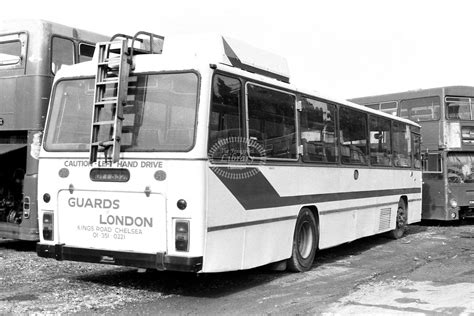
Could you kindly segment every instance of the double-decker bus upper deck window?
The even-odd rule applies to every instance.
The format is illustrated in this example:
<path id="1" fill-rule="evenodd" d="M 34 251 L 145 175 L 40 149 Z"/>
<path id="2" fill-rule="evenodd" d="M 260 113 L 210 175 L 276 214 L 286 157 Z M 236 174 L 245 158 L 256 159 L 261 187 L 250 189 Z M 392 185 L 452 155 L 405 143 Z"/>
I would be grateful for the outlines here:
<path id="1" fill-rule="evenodd" d="M 336 110 L 336 106 L 331 104 L 306 98 L 302 98 L 301 101 L 302 105 L 302 109 L 300 117 L 301 139 L 301 142 L 303 146 L 303 161 L 320 162 L 338 162 L 337 151 L 337 140 L 335 132 Z"/>
<path id="2" fill-rule="evenodd" d="M 51 68 L 54 75 L 58 71 L 62 65 L 70 65 L 74 64 L 74 43 L 72 40 L 55 36 L 52 36 L 52 50 L 51 48 L 52 55 L 52 63 Z"/>
<path id="3" fill-rule="evenodd" d="M 247 94 L 249 126 L 249 137 L 260 144 L 265 152 L 266 158 L 285 159 L 296 159 L 297 155 L 296 140 L 295 109 L 295 96 L 284 92 L 251 84 L 247 84 Z M 250 151 L 251 156 L 255 156 L 254 152 Z"/>
<path id="4" fill-rule="evenodd" d="M 172 73 L 164 74 L 137 75 L 137 80 L 134 88 L 129 88 L 128 105 L 124 107 L 124 116 L 121 147 L 122 151 L 188 151 L 193 147 L 196 121 L 197 104 L 198 76 L 194 73 Z M 94 91 L 94 79 L 76 79 L 59 81 L 55 89 L 48 127 L 45 138 L 45 149 L 53 151 L 57 150 L 88 151 L 89 145 L 91 128 L 92 102 Z M 101 111 L 101 120 L 110 120 L 112 116 L 112 106 L 105 106 Z M 110 126 L 104 125 L 99 131 L 101 140 L 110 134 Z M 106 95 L 113 92 L 107 90 Z"/>
<path id="5" fill-rule="evenodd" d="M 341 106 L 339 110 L 339 121 L 340 143 L 341 162 L 345 164 L 368 164 L 367 135 L 367 114 L 344 106 Z"/>
<path id="6" fill-rule="evenodd" d="M 369 127 L 370 131 L 370 160 L 372 165 L 385 166 L 392 166 L 391 143 L 391 128 L 390 120 L 385 118 L 371 115 Z"/>
<path id="7" fill-rule="evenodd" d="M 446 105 L 447 111 L 446 111 L 448 119 L 461 120 L 472 120 L 473 118 L 472 99 L 467 97 L 446 97 L 445 102 L 446 100 Z"/>
<path id="8" fill-rule="evenodd" d="M 365 105 L 365 106 L 375 110 L 379 110 L 380 109 L 380 105 L 378 103 L 376 104 L 369 104 Z"/>
<path id="9" fill-rule="evenodd" d="M 409 127 L 406 124 L 394 121 L 393 124 L 393 157 L 394 165 L 398 167 L 411 167 L 412 163 L 412 152 L 411 135 Z"/>
<path id="10" fill-rule="evenodd" d="M 241 157 L 247 153 L 247 149 L 243 140 L 244 135 L 242 127 L 241 90 L 241 82 L 237 79 L 228 77 L 221 75 L 216 75 L 213 80 L 210 123 L 209 130 L 209 136 L 208 151 L 212 158 L 235 157 L 234 162 L 240 161 L 236 156 Z M 234 139 L 233 137 L 240 137 L 240 139 Z"/>
<path id="11" fill-rule="evenodd" d="M 95 46 L 89 44 L 81 43 L 79 45 L 79 62 L 83 62 L 92 60 L 95 49 Z"/>
<path id="12" fill-rule="evenodd" d="M 21 59 L 24 57 L 23 54 L 22 49 L 25 44 L 26 34 L 22 33 L 17 34 L 0 35 L 0 66 L 13 65 L 17 65 L 21 63 Z"/>
<path id="13" fill-rule="evenodd" d="M 385 113 L 393 115 L 397 115 L 398 102 L 396 101 L 392 101 L 388 102 L 382 102 L 380 105 L 380 111 L 384 112 Z"/>
<path id="14" fill-rule="evenodd" d="M 411 120 L 416 122 L 438 120 L 440 119 L 440 99 L 437 95 L 432 97 L 428 97 L 411 99 L 407 99 L 400 101 L 400 116 Z"/>

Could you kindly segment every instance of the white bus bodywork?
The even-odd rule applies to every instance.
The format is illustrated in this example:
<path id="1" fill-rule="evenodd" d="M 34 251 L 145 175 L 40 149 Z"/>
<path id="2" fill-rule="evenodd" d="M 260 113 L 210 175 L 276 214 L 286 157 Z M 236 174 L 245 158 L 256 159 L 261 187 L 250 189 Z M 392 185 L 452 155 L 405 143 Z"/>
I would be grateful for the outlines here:
<path id="1" fill-rule="evenodd" d="M 399 200 L 407 202 L 408 223 L 419 222 L 421 214 L 421 171 L 413 169 L 371 168 L 367 166 L 310 164 L 272 161 L 246 165 L 222 165 L 208 160 L 209 109 L 213 74 L 217 71 L 244 77 L 249 81 L 279 89 L 301 93 L 293 86 L 281 81 L 230 66 L 225 60 L 220 37 L 212 43 L 194 40 L 175 46 L 173 41 L 166 42 L 161 55 L 138 55 L 133 58 L 134 74 L 191 71 L 199 77 L 194 145 L 188 152 L 121 152 L 119 164 L 104 164 L 103 156 L 91 167 L 88 162 L 88 152 L 49 151 L 41 149 L 39 168 L 39 203 L 40 233 L 45 229 L 44 213 L 53 214 L 53 240 L 45 240 L 43 233 L 37 248 L 39 255 L 59 259 L 119 264 L 150 268 L 202 272 L 214 272 L 247 269 L 291 258 L 296 221 L 301 208 L 308 207 L 315 213 L 319 226 L 319 249 L 327 248 L 363 237 L 394 230 Z M 131 178 L 126 182 L 95 182 L 90 179 L 91 168 L 127 168 Z M 90 78 L 94 76 L 96 68 L 93 62 L 62 68 L 55 79 L 55 83 L 70 78 Z M 189 221 L 189 251 L 176 251 L 176 221 Z M 393 119 L 393 117 L 339 99 L 337 103 Z M 246 175 L 239 180 L 225 175 L 231 166 Z M 187 206 L 183 211 L 176 206 L 181 199 L 186 201 Z M 278 75 L 286 76 L 284 66 Z M 404 123 L 416 125 L 412 122 L 397 118 Z M 306 95 L 320 95 L 306 91 Z"/>

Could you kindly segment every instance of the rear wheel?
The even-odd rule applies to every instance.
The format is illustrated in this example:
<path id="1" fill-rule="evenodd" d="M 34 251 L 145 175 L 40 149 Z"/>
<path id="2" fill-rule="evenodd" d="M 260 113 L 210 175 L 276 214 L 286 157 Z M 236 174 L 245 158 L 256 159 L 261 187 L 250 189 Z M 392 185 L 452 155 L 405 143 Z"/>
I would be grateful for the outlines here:
<path id="1" fill-rule="evenodd" d="M 314 260 L 315 255 L 318 244 L 319 236 L 318 226 L 315 218 L 311 211 L 307 208 L 304 208 L 300 210 L 297 220 L 294 234 L 292 251 L 292 255 L 288 260 L 288 270 L 296 272 L 302 272 L 310 269 Z"/>
<path id="2" fill-rule="evenodd" d="M 402 200 L 400 200 L 398 206 L 396 218 L 396 228 L 388 233 L 391 238 L 398 239 L 402 237 L 403 237 L 407 227 L 407 214 L 405 202 Z"/>

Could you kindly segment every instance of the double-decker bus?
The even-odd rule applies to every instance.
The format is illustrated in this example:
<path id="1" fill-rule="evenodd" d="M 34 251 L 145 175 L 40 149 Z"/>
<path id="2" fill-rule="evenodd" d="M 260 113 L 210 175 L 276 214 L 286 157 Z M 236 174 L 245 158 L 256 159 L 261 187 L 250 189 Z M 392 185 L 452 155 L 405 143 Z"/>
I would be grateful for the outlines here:
<path id="1" fill-rule="evenodd" d="M 348 102 L 301 90 L 290 84 L 287 65 L 284 58 L 259 50 L 230 37 L 166 38 L 158 54 L 134 54 L 129 62 L 122 62 L 123 42 L 97 44 L 95 61 L 65 68 L 56 75 L 39 161 L 39 220 L 41 241 L 37 244 L 37 255 L 57 259 L 193 272 L 216 272 L 251 268 L 271 263 L 281 263 L 294 272 L 310 270 L 317 249 L 324 249 L 363 237 L 386 232 L 399 239 L 408 225 L 421 219 L 420 127 L 416 123 Z"/>
<path id="2" fill-rule="evenodd" d="M 0 20 L 0 238 L 6 238 L 26 240 L 39 240 L 37 210 L 37 161 L 30 153 L 32 143 L 39 142 L 38 134 L 43 130 L 54 74 L 62 66 L 92 59 L 96 41 L 107 40 L 104 36 L 62 25 L 45 21 L 23 19 L 25 20 Z"/>
<path id="3" fill-rule="evenodd" d="M 412 120 L 421 125 L 422 129 L 423 200 L 422 205 L 422 219 L 452 221 L 474 216 L 474 87 L 464 86 L 447 86 L 437 88 L 417 90 L 351 99 L 351 101 L 378 110 Z"/>

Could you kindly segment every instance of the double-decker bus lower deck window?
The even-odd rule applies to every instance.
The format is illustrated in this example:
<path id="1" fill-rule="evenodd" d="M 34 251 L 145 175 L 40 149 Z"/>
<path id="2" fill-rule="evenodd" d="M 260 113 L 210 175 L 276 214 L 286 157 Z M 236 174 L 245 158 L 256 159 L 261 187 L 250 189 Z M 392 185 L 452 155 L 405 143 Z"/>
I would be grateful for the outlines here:
<path id="1" fill-rule="evenodd" d="M 290 94 L 252 84 L 247 84 L 248 101 L 249 135 L 250 139 L 257 141 L 264 149 L 266 158 L 287 159 L 296 159 L 297 154 L 296 141 L 295 108 L 295 96 Z M 250 155 L 254 156 L 252 151 Z"/>
<path id="2" fill-rule="evenodd" d="M 368 164 L 367 138 L 367 116 L 365 113 L 354 110 L 344 106 L 341 106 L 339 113 L 340 146 L 341 158 L 341 162 L 345 164 Z"/>
<path id="3" fill-rule="evenodd" d="M 447 161 L 448 183 L 474 183 L 474 175 L 473 171 L 474 165 L 474 153 L 456 152 L 450 152 L 447 156 Z"/>
<path id="4" fill-rule="evenodd" d="M 391 140 L 391 136 L 390 127 L 391 127 L 390 120 L 381 117 L 371 116 L 369 125 L 370 131 L 370 160 L 372 165 L 387 166 L 392 166 Z"/>
<path id="5" fill-rule="evenodd" d="M 338 162 L 337 149 L 337 139 L 335 133 L 336 109 L 335 105 L 306 98 L 301 98 L 302 108 L 300 118 L 301 138 L 301 142 L 303 146 L 303 157 L 304 161 L 317 162 Z"/>
<path id="6" fill-rule="evenodd" d="M 237 79 L 220 75 L 216 75 L 213 80 L 213 84 L 209 136 L 208 151 L 212 158 L 226 159 L 232 157 L 233 162 L 238 162 L 246 159 L 239 159 L 246 155 L 247 149 L 243 140 L 244 134 L 242 127 L 242 112 L 240 98 L 241 100 L 241 82 Z"/>
<path id="7" fill-rule="evenodd" d="M 137 75 L 137 80 L 134 87 L 129 88 L 128 102 L 124 109 L 124 116 L 121 147 L 122 151 L 187 151 L 193 147 L 196 121 L 197 103 L 198 77 L 195 73 L 176 73 L 168 74 Z M 46 132 L 45 149 L 53 151 L 58 150 L 85 151 L 89 149 L 94 88 L 94 79 L 74 79 L 70 80 L 59 81 L 55 89 L 48 128 Z M 112 107 L 105 106 L 101 111 L 101 120 L 112 119 Z M 110 126 L 104 125 L 99 131 L 101 139 L 110 134 Z M 106 90 L 106 95 L 113 92 Z"/>
<path id="8" fill-rule="evenodd" d="M 439 153 L 423 153 L 422 162 L 422 169 L 424 173 L 440 173 L 443 171 L 442 168 L 442 155 Z"/>

